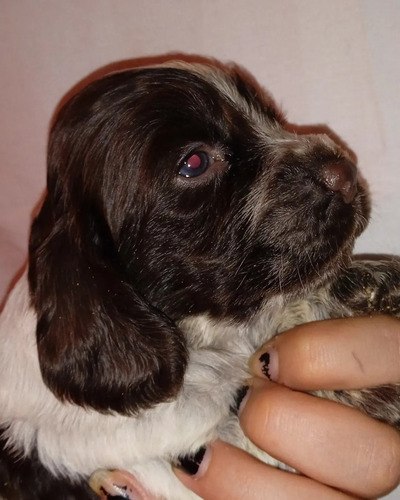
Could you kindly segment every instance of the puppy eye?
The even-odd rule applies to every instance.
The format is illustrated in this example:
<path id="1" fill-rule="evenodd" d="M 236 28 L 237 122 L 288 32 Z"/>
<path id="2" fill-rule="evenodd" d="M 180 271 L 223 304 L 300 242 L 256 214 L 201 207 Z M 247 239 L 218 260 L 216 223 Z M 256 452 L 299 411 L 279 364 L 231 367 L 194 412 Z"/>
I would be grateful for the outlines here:
<path id="1" fill-rule="evenodd" d="M 212 161 L 210 156 L 206 152 L 202 151 L 197 151 L 199 152 L 192 153 L 188 158 L 183 161 L 180 165 L 179 175 L 189 178 L 196 177 L 202 175 L 210 166 Z"/>

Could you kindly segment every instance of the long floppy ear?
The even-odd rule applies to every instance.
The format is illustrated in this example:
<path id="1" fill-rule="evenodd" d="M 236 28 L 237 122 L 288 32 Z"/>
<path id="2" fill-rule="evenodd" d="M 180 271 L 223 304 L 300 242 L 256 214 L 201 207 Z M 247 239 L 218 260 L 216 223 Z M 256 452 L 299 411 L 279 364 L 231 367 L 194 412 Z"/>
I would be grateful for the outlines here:
<path id="1" fill-rule="evenodd" d="M 135 95 L 134 78 L 127 74 L 118 74 L 94 84 L 67 104 L 58 117 L 50 137 L 48 167 L 48 192 L 40 213 L 33 223 L 30 240 L 29 279 L 33 306 L 37 314 L 37 348 L 43 380 L 58 398 L 102 411 L 115 411 L 128 414 L 170 399 L 176 395 L 182 384 L 187 361 L 187 351 L 182 333 L 170 319 L 150 305 L 137 291 L 123 259 L 118 252 L 122 234 L 129 242 L 134 239 L 134 223 L 126 228 L 120 220 L 133 209 L 126 207 L 126 199 L 135 199 L 133 193 L 128 196 L 121 195 L 126 184 L 133 192 L 135 183 L 127 182 L 126 174 L 132 171 L 132 159 L 125 156 L 131 154 L 136 132 L 134 118 L 128 114 L 134 107 L 126 105 L 127 95 Z M 132 137 L 126 133 L 128 125 L 133 128 Z M 114 226 L 108 221 L 112 215 Z M 120 134 L 118 126 L 125 131 Z"/>
<path id="2" fill-rule="evenodd" d="M 130 413 L 169 399 L 175 396 L 181 385 L 186 364 L 186 350 L 182 335 L 174 323 L 158 311 L 151 308 L 124 278 L 117 268 L 105 258 L 99 259 L 91 249 L 84 251 L 74 239 L 73 230 L 65 220 L 53 221 L 51 201 L 48 197 L 32 227 L 29 276 L 33 303 L 38 316 L 37 333 L 37 344 L 40 365 L 44 381 L 57 397 L 102 411 L 114 410 L 121 413 Z M 48 232 L 49 224 L 53 227 Z"/>

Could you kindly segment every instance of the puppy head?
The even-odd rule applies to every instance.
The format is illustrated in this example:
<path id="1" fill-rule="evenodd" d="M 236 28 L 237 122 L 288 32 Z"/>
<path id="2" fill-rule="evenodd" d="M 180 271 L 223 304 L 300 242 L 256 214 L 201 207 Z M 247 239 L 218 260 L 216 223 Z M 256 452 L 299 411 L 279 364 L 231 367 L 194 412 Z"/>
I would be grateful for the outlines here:
<path id="1" fill-rule="evenodd" d="M 63 107 L 51 131 L 48 159 L 48 193 L 40 213 L 33 224 L 30 243 L 30 282 L 33 304 L 38 314 L 37 341 L 40 364 L 45 382 L 58 397 L 102 411 L 112 410 L 129 413 L 175 397 L 181 385 L 187 360 L 185 341 L 175 322 L 190 314 L 206 313 L 214 317 L 248 319 L 269 299 L 279 294 L 289 295 L 319 284 L 338 270 L 349 257 L 355 236 L 362 230 L 368 211 L 365 191 L 357 184 L 355 168 L 342 150 L 325 136 L 297 136 L 286 131 L 284 121 L 268 98 L 233 69 L 225 71 L 206 66 L 178 64 L 116 73 L 89 85 Z"/>

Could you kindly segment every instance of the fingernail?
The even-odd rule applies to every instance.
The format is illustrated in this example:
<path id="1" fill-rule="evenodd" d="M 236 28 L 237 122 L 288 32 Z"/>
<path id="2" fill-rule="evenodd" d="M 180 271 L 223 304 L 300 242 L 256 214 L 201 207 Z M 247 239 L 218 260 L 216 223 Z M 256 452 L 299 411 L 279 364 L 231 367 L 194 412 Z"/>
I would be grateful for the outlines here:
<path id="1" fill-rule="evenodd" d="M 123 477 L 119 478 L 118 473 L 106 470 L 98 470 L 89 478 L 89 485 L 94 492 L 104 500 L 139 500 L 143 497 L 124 483 Z"/>
<path id="2" fill-rule="evenodd" d="M 211 455 L 210 446 L 206 447 L 202 447 L 193 455 L 183 456 L 178 458 L 178 461 L 174 464 L 176 468 L 181 470 L 190 476 L 198 478 L 202 477 L 205 473 L 208 467 Z"/>
<path id="3" fill-rule="evenodd" d="M 259 366 L 261 373 L 271 381 L 276 382 L 278 378 L 279 365 L 278 354 L 275 348 L 272 347 L 265 351 L 261 354 L 258 359 Z"/>

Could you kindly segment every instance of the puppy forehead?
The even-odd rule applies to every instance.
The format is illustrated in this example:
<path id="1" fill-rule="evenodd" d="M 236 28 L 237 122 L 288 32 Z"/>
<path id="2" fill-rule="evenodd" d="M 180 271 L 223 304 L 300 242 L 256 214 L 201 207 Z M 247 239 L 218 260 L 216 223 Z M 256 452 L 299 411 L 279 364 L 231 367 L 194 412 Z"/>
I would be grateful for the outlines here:
<path id="1" fill-rule="evenodd" d="M 190 63 L 178 60 L 166 63 L 160 67 L 179 69 L 187 72 L 199 77 L 210 84 L 226 96 L 233 100 L 238 97 L 238 91 L 230 75 L 225 71 L 215 66 L 199 63 Z"/>
<path id="2" fill-rule="evenodd" d="M 218 94 L 222 108 L 234 110 L 242 117 L 262 141 L 276 135 L 280 138 L 286 123 L 286 118 L 269 93 L 264 88 L 260 86 L 252 76 L 237 65 L 222 65 L 210 63 L 190 63 L 179 60 L 175 60 L 152 67 L 180 70 L 198 78 L 202 82 L 210 86 L 210 90 Z M 232 117 L 228 111 L 227 117 L 230 122 Z"/>
<path id="3" fill-rule="evenodd" d="M 158 69 L 165 68 L 167 72 L 170 69 L 180 70 L 199 78 L 203 82 L 207 84 L 219 93 L 222 99 L 228 101 L 230 105 L 237 109 L 241 112 L 253 118 L 260 118 L 255 116 L 254 109 L 250 106 L 248 101 L 241 95 L 234 77 L 233 76 L 234 70 L 227 67 L 223 69 L 215 65 L 202 63 L 191 63 L 180 60 L 174 60 L 162 64 L 146 67 L 149 69 Z"/>

